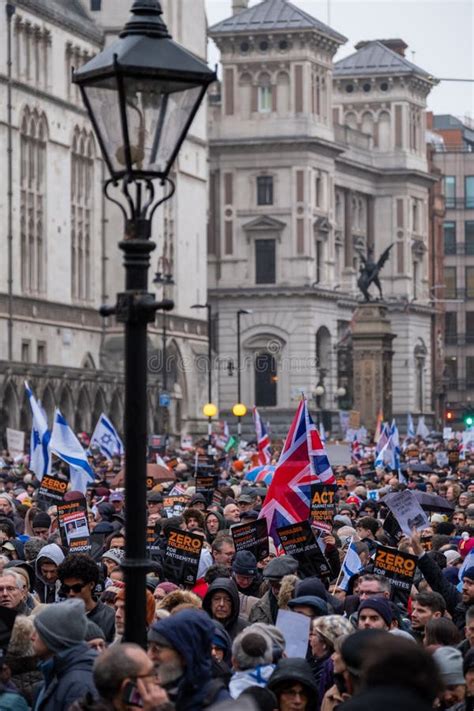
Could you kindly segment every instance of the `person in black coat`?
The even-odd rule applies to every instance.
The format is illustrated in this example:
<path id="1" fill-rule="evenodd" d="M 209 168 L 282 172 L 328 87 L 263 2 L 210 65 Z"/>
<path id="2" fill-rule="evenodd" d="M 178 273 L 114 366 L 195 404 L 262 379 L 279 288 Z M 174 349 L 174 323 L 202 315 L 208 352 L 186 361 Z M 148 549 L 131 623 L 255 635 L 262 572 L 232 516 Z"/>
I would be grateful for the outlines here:
<path id="1" fill-rule="evenodd" d="M 288 711 L 292 708 L 291 701 L 299 698 L 304 705 L 299 707 L 304 711 L 317 711 L 319 707 L 318 689 L 312 673 L 311 668 L 306 660 L 294 658 L 281 659 L 268 681 L 267 688 L 273 692 L 276 696 L 279 704 L 278 708 L 282 711 Z"/>
<path id="2" fill-rule="evenodd" d="M 239 595 L 236 583 L 232 579 L 226 578 L 217 578 L 209 587 L 207 592 L 203 600 L 203 608 L 211 618 L 221 623 L 231 638 L 233 640 L 248 624 L 247 620 L 240 615 L 240 606 Z"/>

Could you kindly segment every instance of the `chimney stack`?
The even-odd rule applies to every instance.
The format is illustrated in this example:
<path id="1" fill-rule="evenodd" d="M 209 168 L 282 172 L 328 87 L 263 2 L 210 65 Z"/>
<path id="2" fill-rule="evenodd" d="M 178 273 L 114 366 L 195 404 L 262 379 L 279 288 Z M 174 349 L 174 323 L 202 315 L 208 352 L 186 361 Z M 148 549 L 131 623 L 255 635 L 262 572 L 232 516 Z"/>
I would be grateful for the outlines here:
<path id="1" fill-rule="evenodd" d="M 248 8 L 248 4 L 249 0 L 232 0 L 232 14 L 235 15 Z"/>

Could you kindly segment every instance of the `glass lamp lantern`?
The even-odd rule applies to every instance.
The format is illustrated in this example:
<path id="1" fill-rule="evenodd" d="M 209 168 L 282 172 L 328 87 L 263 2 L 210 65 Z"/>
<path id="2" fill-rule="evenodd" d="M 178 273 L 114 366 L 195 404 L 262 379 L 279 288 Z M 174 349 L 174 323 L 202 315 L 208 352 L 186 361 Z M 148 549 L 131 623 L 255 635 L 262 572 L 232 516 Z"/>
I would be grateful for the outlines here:
<path id="1" fill-rule="evenodd" d="M 201 60 L 173 41 L 162 18 L 162 11 L 159 0 L 135 0 L 131 10 L 132 15 L 117 40 L 73 74 L 73 80 L 79 87 L 111 176 L 117 183 L 121 178 L 135 179 L 166 179 L 209 85 L 216 80 L 216 74 Z"/>

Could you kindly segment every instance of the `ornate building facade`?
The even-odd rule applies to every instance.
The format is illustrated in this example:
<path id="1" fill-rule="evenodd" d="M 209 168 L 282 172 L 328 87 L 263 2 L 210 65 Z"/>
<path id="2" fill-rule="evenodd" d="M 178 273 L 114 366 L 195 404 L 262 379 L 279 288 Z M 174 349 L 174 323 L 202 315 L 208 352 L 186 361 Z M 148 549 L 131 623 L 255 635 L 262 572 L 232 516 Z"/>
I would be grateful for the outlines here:
<path id="1" fill-rule="evenodd" d="M 361 251 L 373 248 L 377 257 L 392 243 L 391 257 L 384 270 L 382 282 L 393 334 L 393 415 L 405 417 L 407 412 L 431 414 L 431 319 L 428 253 L 430 175 L 426 158 L 425 125 L 426 98 L 436 80 L 404 57 L 405 43 L 398 39 L 358 43 L 353 54 L 339 62 L 333 59 L 346 38 L 285 0 L 266 0 L 248 9 L 248 2 L 234 3 L 234 15 L 209 30 L 221 53 L 222 83 L 210 99 L 210 173 L 209 290 L 217 316 L 216 337 L 219 353 L 220 406 L 225 412 L 236 402 L 237 311 L 241 313 L 242 399 L 248 405 L 259 405 L 278 431 L 278 422 L 286 423 L 302 391 L 313 398 L 328 428 L 338 409 L 352 407 L 353 384 L 350 325 L 358 299 L 357 282 Z"/>
<path id="2" fill-rule="evenodd" d="M 120 212 L 104 201 L 101 188 L 105 169 L 76 87 L 71 82 L 71 72 L 101 50 L 127 19 L 130 0 L 15 0 L 14 4 L 0 0 L 0 153 L 6 157 L 0 188 L 0 367 L 0 439 L 7 426 L 29 430 L 30 416 L 22 382 L 28 378 L 50 418 L 57 405 L 77 431 L 91 431 L 100 412 L 107 411 L 120 429 L 123 415 L 123 339 L 121 326 L 98 317 L 98 306 L 115 301 L 115 293 L 122 290 L 124 274 L 117 242 L 123 231 Z M 149 335 L 149 428 L 150 432 L 195 431 L 205 391 L 205 379 L 199 372 L 199 356 L 206 351 L 207 329 L 203 313 L 191 310 L 193 304 L 206 298 L 206 259 L 205 255 L 207 175 L 206 108 L 198 116 L 175 167 L 176 196 L 155 219 L 153 237 L 157 244 L 154 269 L 162 275 L 155 286 L 159 298 L 165 288 L 177 306 L 168 316 L 163 339 L 163 323 L 158 318 Z M 203 0 L 198 0 L 183 14 L 183 0 L 163 2 L 164 15 L 173 36 L 199 56 L 206 56 L 206 23 Z M 160 407 L 159 399 L 165 387 L 170 397 L 170 407 Z"/>

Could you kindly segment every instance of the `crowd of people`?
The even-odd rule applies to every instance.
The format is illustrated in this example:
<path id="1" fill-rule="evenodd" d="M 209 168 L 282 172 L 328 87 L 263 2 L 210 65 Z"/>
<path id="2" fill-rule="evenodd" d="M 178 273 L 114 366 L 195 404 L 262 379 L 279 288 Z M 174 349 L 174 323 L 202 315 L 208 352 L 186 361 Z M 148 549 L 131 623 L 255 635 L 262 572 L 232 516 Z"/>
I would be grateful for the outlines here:
<path id="1" fill-rule="evenodd" d="M 336 467 L 337 503 L 331 526 L 321 539 L 330 574 L 323 577 L 305 574 L 297 559 L 285 553 L 277 540 L 269 539 L 268 554 L 261 560 L 249 549 L 236 550 L 232 525 L 257 519 L 266 497 L 266 485 L 246 481 L 245 474 L 252 465 L 251 453 L 216 462 L 218 496 L 209 500 L 195 489 L 195 452 L 162 452 L 175 481 L 153 486 L 147 494 L 148 525 L 154 532 L 146 594 L 147 650 L 124 640 L 126 590 L 122 565 L 125 557 L 127 501 L 124 490 L 112 483 L 122 464 L 90 452 L 97 480 L 87 491 L 87 514 L 90 536 L 89 552 L 71 552 L 59 532 L 56 505 L 40 494 L 40 485 L 26 464 L 16 464 L 3 451 L 0 477 L 0 711 L 123 711 L 140 708 L 146 711 L 199 711 L 203 709 L 234 709 L 264 711 L 444 711 L 470 711 L 474 706 L 474 455 L 466 452 L 462 461 L 453 456 L 459 442 L 417 438 L 402 457 L 402 473 L 373 468 L 373 455 L 346 467 Z M 406 489 L 438 495 L 445 504 L 428 511 L 428 527 L 403 536 L 389 525 L 385 495 Z M 204 540 L 195 583 L 187 585 L 166 575 L 166 545 L 170 528 L 196 533 Z M 374 571 L 374 559 L 380 545 L 415 556 L 416 571 L 408 594 L 404 596 L 391 578 Z M 295 639 L 280 623 L 282 610 L 306 617 L 307 640 Z M 348 576 L 343 564 L 351 547 L 362 564 L 357 573 Z M 181 510 L 171 509 L 169 493 L 178 490 Z M 58 476 L 68 476 L 65 466 L 57 461 Z M 64 501 L 74 500 L 75 492 L 68 491 Z"/>

